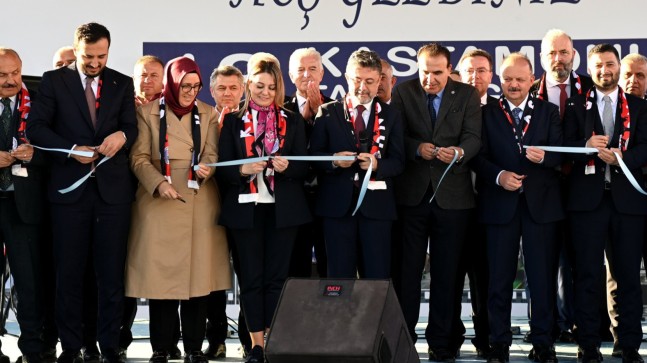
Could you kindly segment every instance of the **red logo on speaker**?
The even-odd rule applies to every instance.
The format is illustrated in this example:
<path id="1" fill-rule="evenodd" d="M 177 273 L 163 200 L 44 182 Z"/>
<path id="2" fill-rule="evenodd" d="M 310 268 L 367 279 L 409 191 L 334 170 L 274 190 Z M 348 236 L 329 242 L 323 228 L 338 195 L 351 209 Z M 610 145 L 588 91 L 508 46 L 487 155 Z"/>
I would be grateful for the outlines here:
<path id="1" fill-rule="evenodd" d="M 326 285 L 325 288 L 324 292 L 324 296 L 340 296 L 342 292 L 342 286 L 340 285 Z"/>

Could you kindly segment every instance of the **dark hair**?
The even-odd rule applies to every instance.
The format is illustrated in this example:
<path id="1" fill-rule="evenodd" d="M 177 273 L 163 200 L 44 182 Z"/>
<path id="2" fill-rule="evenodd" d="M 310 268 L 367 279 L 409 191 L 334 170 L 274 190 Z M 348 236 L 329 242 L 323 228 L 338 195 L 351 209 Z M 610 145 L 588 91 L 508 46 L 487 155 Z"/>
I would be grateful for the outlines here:
<path id="1" fill-rule="evenodd" d="M 97 23 L 91 22 L 92 23 L 83 24 L 78 27 L 75 32 L 74 41 L 74 47 L 76 48 L 81 41 L 83 41 L 87 44 L 95 43 L 106 37 L 109 47 L 111 42 L 110 33 L 106 27 L 102 25 Z"/>
<path id="2" fill-rule="evenodd" d="M 377 72 L 382 74 L 382 65 L 381 60 L 379 56 L 375 51 L 365 50 L 355 50 L 351 55 L 348 60 L 346 70 L 348 71 L 350 65 L 355 65 L 359 66 L 363 68 L 368 68 L 379 71 Z"/>
<path id="3" fill-rule="evenodd" d="M 594 47 L 589 50 L 587 58 L 589 58 L 594 54 L 598 54 L 610 52 L 614 54 L 618 62 L 620 62 L 620 59 L 619 54 L 615 47 L 610 44 L 606 43 L 602 43 L 602 44 L 595 45 Z"/>
<path id="4" fill-rule="evenodd" d="M 450 57 L 450 51 L 445 47 L 437 43 L 430 43 L 420 47 L 417 53 L 418 58 L 424 54 L 433 57 L 440 56 L 444 56 L 447 60 L 447 64 L 449 65 L 451 64 Z"/>
<path id="5" fill-rule="evenodd" d="M 493 68 L 493 63 L 492 56 L 486 51 L 482 49 L 474 49 L 464 54 L 460 59 L 458 63 L 458 68 L 466 58 L 481 57 L 482 57 L 486 58 L 489 64 L 490 70 L 494 69 Z"/>

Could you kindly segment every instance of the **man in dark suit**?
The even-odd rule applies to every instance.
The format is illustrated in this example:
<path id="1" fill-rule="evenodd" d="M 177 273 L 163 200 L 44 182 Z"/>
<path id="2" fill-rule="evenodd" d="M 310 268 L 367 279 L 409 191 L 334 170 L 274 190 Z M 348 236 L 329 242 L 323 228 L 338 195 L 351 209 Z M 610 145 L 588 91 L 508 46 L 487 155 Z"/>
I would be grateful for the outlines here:
<path id="1" fill-rule="evenodd" d="M 292 53 L 289 60 L 289 76 L 296 88 L 295 94 L 290 97 L 286 97 L 284 107 L 296 113 L 301 114 L 306 122 L 306 137 L 309 142 L 313 127 L 315 117 L 320 105 L 334 101 L 320 92 L 320 83 L 323 79 L 324 69 L 320 53 L 314 48 L 299 48 Z M 314 247 L 316 261 L 316 268 L 319 277 L 327 277 L 327 258 L 323 235 L 323 222 L 321 217 L 315 217 L 312 222 L 300 226 L 292 254 L 289 276 L 307 278 L 311 277 L 312 271 L 312 252 Z M 318 186 L 315 172 L 310 167 L 304 186 L 307 200 L 311 210 L 314 214 L 315 203 Z"/>
<path id="2" fill-rule="evenodd" d="M 471 210 L 475 207 L 470 171 L 465 162 L 475 156 L 480 148 L 481 112 L 478 93 L 474 87 L 450 80 L 451 63 L 449 50 L 437 44 L 429 44 L 421 47 L 418 52 L 419 79 L 410 80 L 395 86 L 392 103 L 401 113 L 404 127 L 406 164 L 404 173 L 396 179 L 396 194 L 403 231 L 401 245 L 403 258 L 395 263 L 400 269 L 399 280 L 395 281 L 396 289 L 411 336 L 416 341 L 415 327 L 418 320 L 421 291 L 421 278 L 428 246 L 430 261 L 430 290 L 429 323 L 425 333 L 430 350 L 430 358 L 441 361 L 453 361 L 461 342 L 453 342 L 451 334 L 455 309 L 460 309 L 455 300 L 456 278 L 463 244 Z M 443 184 L 439 185 L 440 177 L 456 154 L 458 162 L 446 176 Z M 436 191 L 434 200 L 429 202 Z"/>
<path id="3" fill-rule="evenodd" d="M 63 352 L 57 361 L 63 363 L 83 361 L 79 351 L 82 345 L 82 299 L 83 272 L 88 259 L 93 258 L 98 289 L 98 339 L 103 358 L 109 362 L 117 361 L 120 323 L 122 314 L 124 269 L 127 237 L 130 223 L 130 210 L 134 195 L 134 185 L 128 165 L 128 149 L 138 135 L 135 115 L 133 83 L 131 78 L 106 67 L 110 42 L 110 32 L 98 23 L 88 23 L 76 28 L 74 43 L 76 61 L 73 65 L 44 73 L 38 101 L 34 103 L 29 119 L 27 132 L 33 144 L 44 147 L 93 152 L 91 157 L 60 153 L 51 153 L 52 163 L 48 192 L 51 203 L 55 257 L 57 269 L 57 287 L 56 308 L 57 322 Z M 92 175 L 75 189 L 64 194 L 58 191 L 70 186 L 92 170 Z M 111 158 L 102 163 L 104 157 Z M 91 245 L 92 255 L 88 253 Z"/>
<path id="4" fill-rule="evenodd" d="M 642 337 L 641 321 L 642 309 L 642 300 L 639 274 L 644 224 L 647 213 L 647 198 L 634 189 L 626 175 L 619 169 L 617 155 L 621 157 L 635 179 L 642 180 L 642 166 L 647 165 L 647 104 L 644 100 L 623 92 L 618 85 L 620 70 L 618 51 L 610 44 L 601 44 L 593 47 L 588 54 L 588 68 L 595 86 L 582 95 L 575 95 L 567 103 L 564 122 L 565 144 L 574 147 L 591 147 L 599 149 L 597 154 L 572 154 L 573 169 L 570 175 L 567 208 L 570 212 L 571 228 L 575 257 L 575 313 L 576 333 L 579 350 L 583 363 L 600 362 L 602 358 L 599 351 L 600 339 L 599 295 L 602 291 L 599 282 L 602 278 L 605 249 L 610 271 L 617 284 L 617 305 L 620 312 L 617 330 L 618 348 L 622 350 L 623 362 L 644 362 L 638 352 Z"/>
<path id="5" fill-rule="evenodd" d="M 470 220 L 464 247 L 462 251 L 456 283 L 456 306 L 460 306 L 462 301 L 465 275 L 469 277 L 469 283 L 475 336 L 471 341 L 475 348 L 479 357 L 485 358 L 489 351 L 489 333 L 487 304 L 488 288 L 488 273 L 485 226 L 478 222 L 476 211 L 474 208 L 470 216 Z M 493 103 L 498 104 L 498 99 L 487 94 L 493 75 L 493 64 L 491 54 L 481 49 L 475 49 L 464 54 L 458 62 L 460 75 L 462 82 L 473 86 L 477 89 L 482 106 Z M 464 340 L 465 328 L 462 322 L 460 309 L 455 309 L 455 314 L 453 330 L 453 340 L 457 346 Z M 476 175 L 472 171 L 472 181 L 474 182 Z M 476 196 L 478 203 L 478 192 Z"/>
<path id="6" fill-rule="evenodd" d="M 527 57 L 519 53 L 513 53 L 506 58 L 501 67 L 501 84 L 503 95 L 499 103 L 487 105 L 483 108 L 483 118 L 482 149 L 472 164 L 476 172 L 479 197 L 479 220 L 486 225 L 489 284 L 488 305 L 491 349 L 487 362 L 503 363 L 509 360 L 509 347 L 513 341 L 510 326 L 510 313 L 512 305 L 512 287 L 515 277 L 521 237 L 526 264 L 526 273 L 533 298 L 531 327 L 533 349 L 530 358 L 540 362 L 557 362 L 551 336 L 553 320 L 554 296 L 554 277 L 556 222 L 564 217 L 557 174 L 554 168 L 562 162 L 562 155 L 524 146 L 561 146 L 563 139 L 558 110 L 556 106 L 528 95 L 534 79 L 531 62 Z"/>
<path id="7" fill-rule="evenodd" d="M 619 85 L 625 92 L 644 99 L 647 92 L 647 58 L 641 54 L 631 53 L 622 58 L 620 69 L 620 76 Z M 621 358 L 622 352 L 618 345 L 618 336 L 617 332 L 618 322 L 618 312 L 616 309 L 617 284 L 613 277 L 609 268 L 608 262 L 606 265 L 607 280 L 606 293 L 608 314 L 610 319 L 610 328 L 614 341 L 612 356 Z M 647 267 L 647 239 L 643 238 L 643 264 Z M 647 169 L 643 168 L 643 179 L 647 173 Z"/>
<path id="8" fill-rule="evenodd" d="M 31 102 L 29 92 L 23 85 L 21 73 L 22 63 L 18 54 L 12 49 L 0 48 L 0 230 L 14 280 L 16 292 L 20 297 L 20 303 L 16 314 L 21 332 L 18 345 L 23 355 L 22 361 L 32 363 L 42 361 L 40 355 L 43 349 L 43 303 L 44 299 L 41 268 L 43 255 L 41 251 L 44 237 L 47 233 L 42 233 L 43 221 L 48 212 L 43 202 L 45 195 L 44 183 L 46 162 L 42 152 L 31 147 L 25 133 L 26 121 Z M 9 363 L 9 357 L 0 352 L 0 362 Z"/>
<path id="9" fill-rule="evenodd" d="M 310 144 L 310 154 L 323 156 L 338 155 L 357 155 L 357 160 L 313 162 L 314 167 L 320 171 L 318 178 L 319 190 L 317 195 L 316 214 L 324 218 L 324 233 L 327 253 L 333 258 L 328 259 L 328 276 L 336 278 L 353 278 L 357 276 L 358 263 L 361 259 L 360 277 L 389 279 L 391 275 L 391 224 L 397 218 L 393 188 L 393 177 L 403 172 L 404 158 L 402 124 L 397 111 L 376 98 L 381 70 L 381 61 L 376 52 L 359 50 L 352 53 L 347 64 L 345 76 L 348 84 L 348 93 L 344 99 L 322 106 L 317 114 Z M 357 213 L 353 215 L 360 191 L 360 186 L 368 168 L 372 168 L 372 175 L 363 201 Z"/>

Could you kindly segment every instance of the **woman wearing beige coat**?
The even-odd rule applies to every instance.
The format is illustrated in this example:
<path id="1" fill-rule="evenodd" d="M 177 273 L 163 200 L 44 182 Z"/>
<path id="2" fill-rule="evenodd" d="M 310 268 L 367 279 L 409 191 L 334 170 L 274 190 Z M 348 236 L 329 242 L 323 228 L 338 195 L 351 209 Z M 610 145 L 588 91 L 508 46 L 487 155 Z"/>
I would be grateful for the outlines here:
<path id="1" fill-rule="evenodd" d="M 181 301 L 181 317 L 186 363 L 208 362 L 200 351 L 206 327 L 206 306 L 208 294 L 213 291 L 228 289 L 231 285 L 228 248 L 224 228 L 216 224 L 220 211 L 219 194 L 215 183 L 211 178 L 215 170 L 205 165 L 217 161 L 217 120 L 213 108 L 195 99 L 202 85 L 198 65 L 188 58 L 181 57 L 171 61 L 166 65 L 164 90 L 159 102 L 153 102 L 138 108 L 137 115 L 140 134 L 131 151 L 131 168 L 139 180 L 128 249 L 128 258 L 126 268 L 126 296 L 149 299 L 151 345 L 154 352 L 150 362 L 165 363 L 168 359 L 168 352 L 174 348 L 173 335 L 178 301 Z M 193 147 L 199 143 L 199 150 Z"/>

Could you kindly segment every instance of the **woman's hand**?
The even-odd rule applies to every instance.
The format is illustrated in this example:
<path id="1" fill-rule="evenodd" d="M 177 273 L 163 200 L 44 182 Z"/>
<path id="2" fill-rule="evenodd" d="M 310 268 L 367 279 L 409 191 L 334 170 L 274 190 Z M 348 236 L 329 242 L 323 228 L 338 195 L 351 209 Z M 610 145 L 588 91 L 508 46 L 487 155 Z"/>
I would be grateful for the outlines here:
<path id="1" fill-rule="evenodd" d="M 279 156 L 277 156 L 272 159 L 272 164 L 276 172 L 283 173 L 287 168 L 289 164 L 289 160 L 286 159 Z"/>
<path id="2" fill-rule="evenodd" d="M 260 161 L 258 162 L 242 164 L 240 168 L 240 172 L 241 176 L 248 176 L 257 174 L 261 172 L 266 168 L 267 162 L 265 161 Z"/>
<path id="3" fill-rule="evenodd" d="M 181 195 L 177 192 L 171 184 L 166 181 L 164 181 L 158 185 L 157 190 L 160 196 L 161 197 L 165 199 L 182 199 Z"/>
<path id="4" fill-rule="evenodd" d="M 202 163 L 201 163 L 199 164 L 198 165 L 199 169 L 195 171 L 196 174 L 199 178 L 204 179 L 208 177 L 211 171 L 211 168 Z"/>

